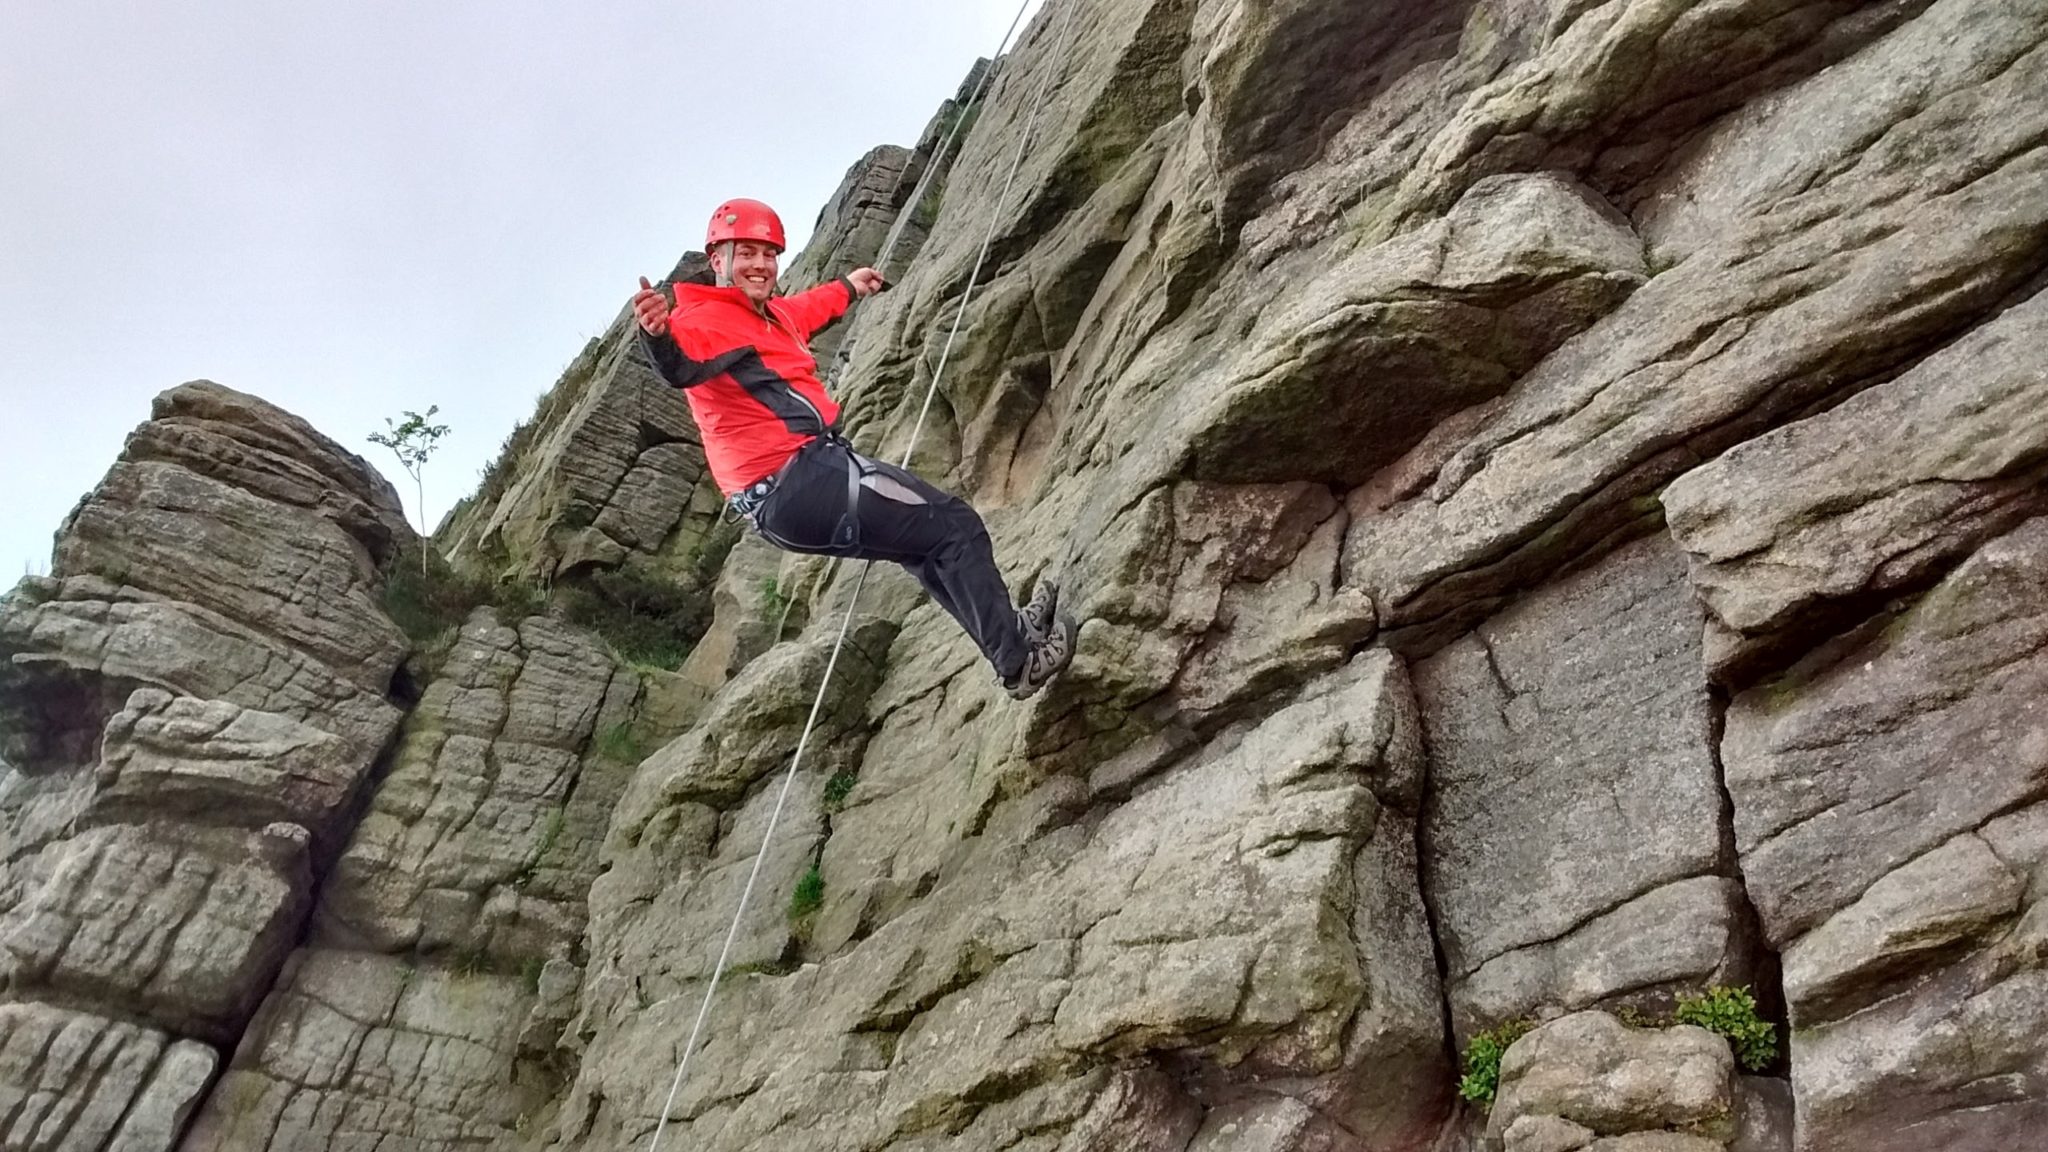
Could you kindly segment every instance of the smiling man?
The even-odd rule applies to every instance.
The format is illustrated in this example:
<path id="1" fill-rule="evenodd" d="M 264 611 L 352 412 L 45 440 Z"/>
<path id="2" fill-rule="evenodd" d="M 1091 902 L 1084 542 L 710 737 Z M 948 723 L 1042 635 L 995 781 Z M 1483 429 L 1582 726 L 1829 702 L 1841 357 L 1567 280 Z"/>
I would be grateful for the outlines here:
<path id="1" fill-rule="evenodd" d="M 644 280 L 632 300 L 643 346 L 667 383 L 684 390 L 701 433 L 709 468 L 731 505 L 765 541 L 790 551 L 895 562 L 905 568 L 973 639 L 1013 698 L 1029 698 L 1071 662 L 1076 623 L 1057 609 L 1057 585 L 1044 580 L 1029 604 L 1017 610 L 998 569 L 985 524 L 969 504 L 904 470 L 857 453 L 837 431 L 838 407 L 825 391 L 808 347 L 810 337 L 843 315 L 855 299 L 883 290 L 883 277 L 871 267 L 791 296 L 776 296 L 779 257 L 786 245 L 781 221 L 766 204 L 738 198 L 717 208 L 706 235 L 711 283 L 675 283 L 673 304 Z"/>

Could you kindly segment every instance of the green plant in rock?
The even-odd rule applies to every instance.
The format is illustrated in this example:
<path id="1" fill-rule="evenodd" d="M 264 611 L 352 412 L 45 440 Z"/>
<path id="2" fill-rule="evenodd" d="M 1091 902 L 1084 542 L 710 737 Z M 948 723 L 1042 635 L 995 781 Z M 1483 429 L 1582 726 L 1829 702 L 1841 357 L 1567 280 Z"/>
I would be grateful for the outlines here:
<path id="1" fill-rule="evenodd" d="M 1701 1027 L 1726 1037 L 1740 1065 L 1752 1072 L 1762 1071 L 1775 1061 L 1778 1051 L 1775 1025 L 1759 1017 L 1755 998 L 1748 988 L 1715 986 L 1700 995 L 1680 995 L 1675 1015 L 1677 1022 Z"/>
<path id="2" fill-rule="evenodd" d="M 387 432 L 369 434 L 369 442 L 389 448 L 398 458 L 405 471 L 415 481 L 419 515 L 421 523 L 420 535 L 423 541 L 430 536 L 423 490 L 423 468 L 437 447 L 439 441 L 451 431 L 447 425 L 429 423 L 438 411 L 438 406 L 430 406 L 425 414 L 405 410 L 403 422 L 386 418 Z M 422 548 L 422 574 L 425 575 L 426 554 L 431 548 Z"/>
<path id="3" fill-rule="evenodd" d="M 1632 1004 L 1625 1004 L 1616 1009 L 1614 1014 L 1625 1027 L 1639 1030 L 1662 1027 L 1659 1021 Z"/>
<path id="4" fill-rule="evenodd" d="M 790 601 L 788 596 L 780 589 L 775 576 L 763 576 L 759 582 L 757 592 L 759 609 L 764 618 L 779 618 L 787 609 Z"/>
<path id="5" fill-rule="evenodd" d="M 822 907 L 825 889 L 824 881 L 818 867 L 814 864 L 801 877 L 793 890 L 788 909 L 790 920 L 801 920 L 813 914 Z"/>
<path id="6" fill-rule="evenodd" d="M 646 759 L 652 751 L 648 737 L 633 722 L 621 722 L 610 726 L 600 733 L 596 743 L 596 751 L 603 757 L 622 764 L 637 765 Z"/>
<path id="7" fill-rule="evenodd" d="M 416 645 L 430 645 L 463 622 L 475 608 L 492 606 L 501 620 L 509 623 L 540 611 L 545 605 L 545 593 L 532 584 L 517 581 L 497 581 L 469 576 L 453 568 L 433 548 L 423 547 L 417 572 L 408 559 L 394 565 L 386 578 L 380 601 L 385 612 Z"/>
<path id="8" fill-rule="evenodd" d="M 522 981 L 529 994 L 537 994 L 546 965 L 546 961 L 540 957 L 530 956 L 523 960 L 521 970 Z"/>
<path id="9" fill-rule="evenodd" d="M 564 828 L 566 817 L 566 808 L 558 807 L 551 810 L 539 841 L 510 881 L 516 889 L 525 889 L 537 875 L 541 862 L 555 846 Z"/>
<path id="10" fill-rule="evenodd" d="M 1502 1057 L 1512 1044 L 1534 1028 L 1535 1021 L 1519 1020 L 1473 1036 L 1467 1045 L 1463 1058 L 1463 1074 L 1458 1087 L 1459 1095 L 1466 1100 L 1484 1104 L 1493 1101 L 1498 1089 Z"/>
<path id="11" fill-rule="evenodd" d="M 621 657 L 633 663 L 666 670 L 679 668 L 706 624 L 707 607 L 702 596 L 690 594 L 658 571 L 631 564 L 618 569 L 595 572 L 572 588 L 557 588 L 569 620 L 601 636 Z"/>
<path id="12" fill-rule="evenodd" d="M 857 777 L 852 772 L 840 771 L 830 778 L 824 787 L 822 799 L 824 809 L 828 812 L 836 812 L 841 810 L 857 781 Z"/>

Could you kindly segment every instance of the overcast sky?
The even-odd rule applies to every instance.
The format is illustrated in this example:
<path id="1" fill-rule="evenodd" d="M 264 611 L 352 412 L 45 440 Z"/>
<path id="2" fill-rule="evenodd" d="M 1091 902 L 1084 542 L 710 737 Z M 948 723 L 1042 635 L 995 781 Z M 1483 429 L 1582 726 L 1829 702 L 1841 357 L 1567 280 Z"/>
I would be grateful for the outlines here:
<path id="1" fill-rule="evenodd" d="M 52 534 L 65 513 L 101 476 L 159 391 L 201 377 L 262 396 L 299 415 L 386 471 L 418 519 L 410 482 L 387 452 L 364 441 L 388 416 L 437 404 L 452 433 L 427 469 L 426 511 L 435 519 L 475 487 L 478 472 L 586 340 L 607 326 L 642 273 L 656 278 L 700 238 L 711 207 L 736 194 L 778 205 L 798 245 L 846 168 L 873 144 L 910 143 L 978 57 L 993 51 L 1019 0 L 792 0 L 755 4 L 685 0 L 362 0 L 310 4 L 269 0 L 5 0 L 0 3 L 0 497 L 0 591 L 48 564 Z"/>

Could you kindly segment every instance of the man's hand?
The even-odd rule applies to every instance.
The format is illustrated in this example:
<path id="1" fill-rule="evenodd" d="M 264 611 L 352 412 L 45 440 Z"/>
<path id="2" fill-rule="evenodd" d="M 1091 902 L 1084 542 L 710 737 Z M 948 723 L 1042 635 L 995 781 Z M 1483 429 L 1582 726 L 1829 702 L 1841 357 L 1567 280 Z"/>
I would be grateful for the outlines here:
<path id="1" fill-rule="evenodd" d="M 883 275 L 871 267 L 864 267 L 849 273 L 847 277 L 857 296 L 864 297 L 882 291 L 886 286 Z"/>
<path id="2" fill-rule="evenodd" d="M 648 333 L 658 335 L 665 333 L 667 329 L 666 323 L 670 308 L 668 300 L 643 276 L 639 280 L 640 289 L 632 298 L 632 305 L 637 322 Z"/>

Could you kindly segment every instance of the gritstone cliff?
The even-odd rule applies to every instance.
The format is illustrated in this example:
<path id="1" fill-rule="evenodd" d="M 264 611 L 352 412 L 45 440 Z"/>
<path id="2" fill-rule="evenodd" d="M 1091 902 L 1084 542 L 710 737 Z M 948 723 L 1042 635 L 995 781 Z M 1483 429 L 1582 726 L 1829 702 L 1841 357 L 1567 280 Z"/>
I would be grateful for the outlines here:
<path id="1" fill-rule="evenodd" d="M 985 510 L 1012 582 L 1059 575 L 1085 622 L 1073 671 L 1025 706 L 1005 700 L 962 635 L 897 572 L 871 581 L 702 1051 L 671 1112 L 670 1146 L 716 1152 L 1454 1152 L 1979 1152 L 2039 1147 L 2048 1112 L 2048 5 L 2010 0 L 1273 0 L 1052 0 L 974 107 L 949 102 L 919 143 L 862 157 L 788 275 L 809 282 L 872 260 L 899 220 L 898 282 L 829 343 L 857 444 L 899 454 L 986 228 L 996 239 L 914 463 Z M 61 530 L 51 577 L 24 580 L 0 607 L 0 1150 L 264 1151 L 644 1148 L 851 589 L 853 571 L 775 553 L 723 523 L 686 405 L 637 358 L 624 314 L 580 356 L 439 536 L 428 578 L 393 491 L 357 456 L 261 400 L 205 382 L 169 390 Z M 1676 1000 L 1714 985 L 1752 988 L 1780 1052 L 1747 1068 L 1719 1035 L 1668 1021 Z M 1492 1106 L 1460 1100 L 1458 1056 L 1476 1036 L 1535 1022 L 1502 1062 Z M 992 193 L 1033 114 L 1039 132 L 1008 202 Z M 957 159 L 935 147 L 965 117 Z"/>

